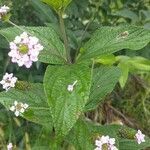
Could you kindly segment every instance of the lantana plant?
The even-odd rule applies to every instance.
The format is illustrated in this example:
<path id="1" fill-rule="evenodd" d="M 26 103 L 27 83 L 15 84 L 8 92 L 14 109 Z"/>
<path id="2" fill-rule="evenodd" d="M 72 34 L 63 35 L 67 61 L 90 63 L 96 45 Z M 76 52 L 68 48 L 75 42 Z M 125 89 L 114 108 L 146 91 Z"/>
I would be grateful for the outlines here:
<path id="1" fill-rule="evenodd" d="M 116 66 L 95 65 L 97 58 L 106 54 L 109 55 L 123 49 L 138 50 L 146 46 L 150 40 L 150 31 L 141 27 L 126 25 L 114 27 L 104 26 L 97 29 L 89 41 L 85 43 L 80 47 L 80 51 L 77 50 L 76 55 L 72 56 L 68 38 L 65 27 L 63 17 L 66 8 L 71 2 L 71 0 L 41 0 L 55 10 L 58 15 L 60 26 L 60 30 L 61 34 L 59 35 L 52 26 L 44 27 L 31 27 L 19 26 L 10 21 L 10 14 L 8 14 L 11 9 L 7 6 L 0 7 L 0 20 L 11 24 L 14 27 L 5 28 L 0 30 L 0 34 L 6 38 L 10 46 L 10 50 L 8 54 L 12 62 L 25 69 L 29 69 L 37 61 L 47 64 L 47 68 L 44 77 L 43 83 L 27 83 L 29 82 L 19 80 L 12 72 L 5 74 L 0 84 L 2 84 L 4 91 L 0 93 L 0 102 L 17 117 L 21 116 L 27 120 L 33 122 L 42 126 L 49 130 L 49 139 L 51 144 L 48 147 L 40 150 L 61 150 L 63 144 L 69 145 L 70 149 L 81 150 L 139 150 L 150 146 L 150 139 L 139 130 L 137 131 L 120 124 L 103 125 L 97 124 L 86 118 L 84 114 L 92 110 L 96 109 L 106 95 L 111 92 L 118 81 L 121 74 L 120 69 Z M 13 141 L 8 142 L 7 149 L 13 149 Z"/>

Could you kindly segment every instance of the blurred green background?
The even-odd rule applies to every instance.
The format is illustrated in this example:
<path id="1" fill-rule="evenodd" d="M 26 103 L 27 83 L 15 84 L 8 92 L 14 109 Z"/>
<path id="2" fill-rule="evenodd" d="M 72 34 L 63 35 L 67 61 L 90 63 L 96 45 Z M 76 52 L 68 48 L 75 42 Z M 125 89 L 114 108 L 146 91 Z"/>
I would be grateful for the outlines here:
<path id="1" fill-rule="evenodd" d="M 73 0 L 63 16 L 65 21 L 66 28 L 69 39 L 72 55 L 82 46 L 82 44 L 90 38 L 92 33 L 100 26 L 115 26 L 125 24 L 130 24 L 143 27 L 150 30 L 150 0 Z M 136 70 L 136 71 L 130 74 L 126 85 L 123 89 L 117 84 L 114 90 L 96 110 L 86 114 L 87 117 L 95 121 L 103 124 L 110 123 L 122 123 L 127 125 L 136 129 L 139 128 L 145 133 L 150 136 L 150 70 L 144 72 Z M 19 145 L 19 149 L 25 149 L 29 150 L 34 144 L 42 142 L 42 145 L 46 144 L 46 139 L 45 142 L 41 141 L 47 137 L 47 131 L 41 127 L 30 122 L 28 122 L 20 118 L 19 119 L 15 118 L 12 114 L 6 111 L 3 106 L 0 106 L 0 149 L 4 148 L 10 140 Z M 55 12 L 39 0 L 0 0 L 1 5 L 5 4 L 11 7 L 11 11 L 12 15 L 11 20 L 18 25 L 33 26 L 46 26 L 53 25 L 59 35 L 59 27 L 58 18 Z M 39 62 L 34 64 L 31 69 L 19 68 L 16 64 L 12 64 L 8 56 L 9 46 L 5 39 L 0 35 L 0 80 L 5 72 L 12 72 L 21 80 L 25 80 L 31 82 L 42 82 L 44 73 L 47 65 Z M 138 51 L 122 50 L 114 55 L 124 55 L 132 57 L 135 56 L 141 56 L 150 59 L 150 44 Z M 0 28 L 5 28 L 10 26 L 9 24 L 0 22 Z"/>

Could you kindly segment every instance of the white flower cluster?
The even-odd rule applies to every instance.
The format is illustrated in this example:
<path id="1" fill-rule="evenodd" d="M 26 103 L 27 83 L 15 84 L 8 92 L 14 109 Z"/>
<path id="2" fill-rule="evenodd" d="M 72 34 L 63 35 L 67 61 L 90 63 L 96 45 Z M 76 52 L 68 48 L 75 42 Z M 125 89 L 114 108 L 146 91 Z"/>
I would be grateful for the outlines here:
<path id="1" fill-rule="evenodd" d="M 15 83 L 17 82 L 17 78 L 15 77 L 13 77 L 13 73 L 9 74 L 7 73 L 3 76 L 3 78 L 0 82 L 0 84 L 4 85 L 3 86 L 3 90 L 4 88 L 7 92 L 10 88 L 15 87 Z"/>
<path id="2" fill-rule="evenodd" d="M 25 110 L 29 107 L 28 104 L 24 103 L 24 104 L 20 102 L 15 101 L 13 106 L 10 107 L 10 110 L 14 112 L 17 117 L 21 114 L 25 112 Z"/>
<path id="3" fill-rule="evenodd" d="M 0 84 L 4 85 L 3 86 L 3 90 L 4 88 L 7 92 L 10 88 L 15 87 L 15 83 L 17 82 L 17 78 L 15 77 L 13 77 L 13 73 L 10 74 L 6 73 L 3 77 L 2 81 L 0 81 Z M 14 104 L 14 106 L 11 106 L 10 109 L 11 111 L 15 112 L 15 115 L 18 116 L 23 113 L 24 113 L 24 111 L 28 108 L 28 104 L 24 103 L 26 104 L 24 104 L 20 102 L 15 101 Z"/>
<path id="4" fill-rule="evenodd" d="M 135 135 L 135 138 L 138 144 L 142 144 L 140 143 L 145 142 L 145 138 L 144 140 L 145 136 L 146 135 L 142 134 L 142 133 L 139 129 Z"/>
<path id="5" fill-rule="evenodd" d="M 97 150 L 105 150 L 103 149 L 108 150 L 118 150 L 116 146 L 115 145 L 115 139 L 113 138 L 108 137 L 110 136 L 101 136 L 103 137 L 99 137 L 99 139 L 95 141 L 95 145 L 98 146 L 94 149 Z"/>
<path id="6" fill-rule="evenodd" d="M 9 7 L 4 5 L 5 6 L 0 7 L 0 19 L 1 21 L 2 17 L 8 13 L 10 9 Z"/>
<path id="7" fill-rule="evenodd" d="M 12 42 L 10 42 L 10 47 L 11 51 L 7 54 L 13 59 L 10 60 L 14 63 L 17 63 L 20 67 L 24 65 L 26 68 L 30 68 L 32 65 L 32 63 L 38 61 L 38 56 L 40 52 L 41 51 L 43 50 L 43 46 L 39 43 L 39 39 L 33 36 L 29 36 L 26 32 L 23 32 L 20 36 L 16 36 L 15 40 Z"/>
<path id="8" fill-rule="evenodd" d="M 12 150 L 13 146 L 12 142 L 11 144 L 10 142 L 7 146 L 7 150 Z"/>

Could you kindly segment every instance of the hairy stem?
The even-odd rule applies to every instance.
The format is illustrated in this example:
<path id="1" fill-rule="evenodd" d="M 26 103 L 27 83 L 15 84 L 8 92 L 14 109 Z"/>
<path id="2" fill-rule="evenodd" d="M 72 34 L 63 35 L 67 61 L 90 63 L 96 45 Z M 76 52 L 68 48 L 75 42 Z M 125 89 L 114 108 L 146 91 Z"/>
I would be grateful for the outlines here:
<path id="1" fill-rule="evenodd" d="M 64 44 L 66 51 L 67 62 L 70 63 L 71 63 L 70 52 L 69 46 L 68 43 L 67 35 L 66 34 L 64 21 L 62 17 L 62 11 L 59 12 L 59 16 L 60 28 L 61 32 L 64 43 Z"/>
<path id="2" fill-rule="evenodd" d="M 20 30 L 24 32 L 28 33 L 28 35 L 33 36 L 32 34 L 27 31 L 23 28 L 17 25 L 11 21 L 10 20 L 8 21 L 7 22 Z"/>
<path id="3" fill-rule="evenodd" d="M 11 21 L 10 20 L 6 22 L 8 22 L 8 23 L 14 26 L 24 32 L 27 32 L 25 30 L 17 25 Z"/>

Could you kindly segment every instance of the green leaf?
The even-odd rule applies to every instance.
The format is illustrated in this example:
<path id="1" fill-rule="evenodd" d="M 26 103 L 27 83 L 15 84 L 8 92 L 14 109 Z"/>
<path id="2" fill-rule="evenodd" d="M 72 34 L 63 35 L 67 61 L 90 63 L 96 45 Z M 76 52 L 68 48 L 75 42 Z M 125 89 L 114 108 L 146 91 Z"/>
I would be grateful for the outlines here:
<path id="1" fill-rule="evenodd" d="M 138 50 L 142 48 L 148 44 L 150 40 L 150 30 L 147 30 L 140 27 L 132 26 L 130 26 L 126 25 L 128 26 L 109 27 L 102 27 L 96 31 L 88 42 L 83 46 L 81 56 L 77 59 L 79 59 L 79 61 L 86 59 L 96 58 L 102 55 L 106 54 L 110 54 L 118 51 L 123 49 L 127 49 Z"/>
<path id="2" fill-rule="evenodd" d="M 121 70 L 121 75 L 119 81 L 119 85 L 120 83 L 121 88 L 125 88 L 124 87 L 127 81 L 129 72 L 129 67 L 130 67 L 128 63 L 126 62 L 120 62 L 118 65 L 118 66 Z"/>
<path id="3" fill-rule="evenodd" d="M 1 35 L 0 36 L 0 40 L 1 38 L 0 43 L 0 48 L 3 49 L 8 49 L 8 44 L 4 37 Z M 0 58 L 2 55 L 1 53 L 1 55 Z M 1 51 L 2 53 L 2 50 Z"/>
<path id="4" fill-rule="evenodd" d="M 91 132 L 93 135 L 94 136 L 100 136 L 105 135 L 103 136 L 109 135 L 110 137 L 114 137 L 114 138 L 118 136 L 118 132 L 119 130 L 122 126 L 114 124 L 110 125 L 93 125 L 91 122 L 89 125 L 89 128 Z"/>
<path id="5" fill-rule="evenodd" d="M 31 3 L 35 10 L 35 14 L 36 13 L 38 18 L 43 22 L 49 22 L 56 23 L 57 21 L 57 20 L 52 11 L 49 7 L 49 6 L 41 2 L 41 0 L 31 0 Z"/>
<path id="6" fill-rule="evenodd" d="M 51 8 L 52 6 L 54 10 L 55 9 L 57 11 L 61 9 L 65 9 L 69 4 L 71 1 L 72 0 L 40 0 L 43 2 L 51 6 Z"/>
<path id="7" fill-rule="evenodd" d="M 116 61 L 116 59 L 114 55 L 112 54 L 108 55 L 104 55 L 99 57 L 101 58 L 96 59 L 95 62 L 105 65 L 113 65 Z"/>
<path id="8" fill-rule="evenodd" d="M 133 129 L 126 126 L 114 124 L 107 125 L 93 124 L 91 121 L 79 120 L 78 121 L 69 133 L 67 137 L 66 136 L 66 141 L 71 144 L 78 150 L 82 149 L 91 150 L 97 147 L 95 145 L 95 140 L 99 137 L 103 136 L 107 136 L 107 135 L 111 138 L 115 138 L 116 142 L 115 146 L 120 150 L 139 150 L 144 149 L 150 146 L 150 140 L 147 136 L 145 139 L 145 142 L 140 144 L 138 144 L 134 138 L 134 134 L 136 133 L 136 130 Z M 121 129 L 125 129 L 128 133 L 129 134 L 133 134 L 133 139 L 125 139 L 120 137 L 120 130 L 125 131 Z M 86 144 L 83 143 L 87 142 L 86 143 Z M 132 135 L 127 135 L 130 136 Z"/>
<path id="9" fill-rule="evenodd" d="M 145 142 L 140 144 L 139 144 L 134 140 L 123 139 L 119 140 L 119 150 L 141 150 L 145 149 L 149 147 L 150 149 L 150 140 L 147 136 L 145 139 Z"/>
<path id="10" fill-rule="evenodd" d="M 65 55 L 66 57 L 65 50 L 63 43 L 60 41 L 59 37 L 55 31 L 51 26 L 48 27 L 19 27 L 23 29 L 22 30 L 18 29 L 19 28 L 13 27 L 2 29 L 0 30 L 0 34 L 4 36 L 7 40 L 9 42 L 13 41 L 17 35 L 19 35 L 24 31 L 21 31 L 23 30 L 29 33 L 33 36 L 35 36 L 40 39 L 40 43 L 44 46 L 44 50 L 42 51 L 41 52 L 39 56 L 39 61 L 46 63 L 55 64 L 64 64 L 66 62 Z"/>
<path id="11" fill-rule="evenodd" d="M 101 101 L 106 95 L 112 91 L 115 85 L 119 79 L 120 75 L 120 70 L 116 67 L 109 67 L 101 66 L 101 67 L 94 69 L 93 75 L 93 79 L 91 88 L 90 93 L 90 99 L 88 103 L 86 104 L 85 111 L 91 110 L 96 108 Z"/>
<path id="12" fill-rule="evenodd" d="M 91 133 L 88 126 L 87 122 L 82 120 L 78 120 L 78 121 L 69 133 L 67 137 L 66 138 L 67 142 L 73 144 L 76 150 L 90 150 L 94 149 L 92 138 Z M 85 143 L 86 141 L 86 145 Z"/>
<path id="13" fill-rule="evenodd" d="M 134 69 L 140 70 L 143 71 L 150 71 L 150 60 L 147 59 L 139 56 L 135 57 L 134 57 L 129 60 L 129 64 L 130 63 L 132 68 L 131 69 L 133 68 Z"/>
<path id="14" fill-rule="evenodd" d="M 118 11 L 113 15 L 121 16 L 122 17 L 131 19 L 132 23 L 135 23 L 139 21 L 139 19 L 136 13 L 132 11 L 129 9 L 123 9 Z"/>
<path id="15" fill-rule="evenodd" d="M 34 145 L 32 146 L 32 150 L 38 150 L 36 149 L 42 150 L 46 150 L 50 149 L 50 146 L 52 149 L 51 145 L 51 141 L 53 140 L 49 140 L 51 135 L 48 129 L 48 131 L 46 130 L 45 129 L 45 128 L 41 128 L 40 133 L 37 137 L 34 138 L 36 139 Z"/>
<path id="16" fill-rule="evenodd" d="M 91 74 L 90 68 L 83 64 L 82 65 L 80 64 L 81 65 L 55 66 L 48 66 L 46 72 L 44 79 L 44 85 L 48 100 L 49 105 L 52 112 L 52 116 L 57 136 L 61 136 L 66 135 L 76 122 L 83 111 L 84 107 L 87 102 L 89 97 L 90 83 L 90 72 Z M 71 92 L 67 90 L 68 85 L 73 84 L 76 80 L 77 82 L 74 87 L 74 90 Z"/>
<path id="17" fill-rule="evenodd" d="M 52 120 L 50 110 L 48 106 L 47 101 L 45 96 L 44 91 L 42 84 L 32 84 L 31 87 L 28 88 L 23 90 L 16 89 L 12 89 L 7 92 L 1 92 L 0 95 L 0 103 L 2 103 L 9 111 L 9 109 L 14 103 L 14 101 L 23 102 L 21 103 L 26 103 L 30 106 L 28 108 L 22 116 L 23 117 L 28 120 L 30 121 L 44 126 L 50 130 L 51 130 L 53 126 L 52 124 Z"/>

